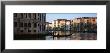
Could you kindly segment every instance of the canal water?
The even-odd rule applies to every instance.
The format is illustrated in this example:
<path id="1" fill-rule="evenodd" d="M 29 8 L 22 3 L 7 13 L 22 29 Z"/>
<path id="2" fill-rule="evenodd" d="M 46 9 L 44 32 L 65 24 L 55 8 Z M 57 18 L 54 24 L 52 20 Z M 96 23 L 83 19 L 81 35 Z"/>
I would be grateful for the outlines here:
<path id="1" fill-rule="evenodd" d="M 38 35 L 14 35 L 14 40 L 97 40 L 97 33 L 76 33 L 68 31 L 50 31 L 50 33 L 49 31 L 47 35 L 40 35 L 42 34 Z"/>
<path id="2" fill-rule="evenodd" d="M 54 35 L 50 36 L 52 35 L 45 36 L 45 39 L 48 40 L 97 40 L 97 33 L 73 33 L 69 31 L 56 31 L 52 33 Z"/>

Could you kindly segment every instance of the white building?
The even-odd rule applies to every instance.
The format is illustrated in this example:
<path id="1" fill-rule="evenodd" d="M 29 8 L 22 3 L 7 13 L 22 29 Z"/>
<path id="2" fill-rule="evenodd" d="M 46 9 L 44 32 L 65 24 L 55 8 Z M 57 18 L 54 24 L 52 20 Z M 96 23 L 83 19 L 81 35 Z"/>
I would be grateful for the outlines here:
<path id="1" fill-rule="evenodd" d="M 62 28 L 62 27 L 67 30 L 70 30 L 71 24 L 71 20 L 63 19 L 56 19 L 58 20 L 54 20 L 54 25 L 53 23 L 54 27 L 57 27 Z"/>

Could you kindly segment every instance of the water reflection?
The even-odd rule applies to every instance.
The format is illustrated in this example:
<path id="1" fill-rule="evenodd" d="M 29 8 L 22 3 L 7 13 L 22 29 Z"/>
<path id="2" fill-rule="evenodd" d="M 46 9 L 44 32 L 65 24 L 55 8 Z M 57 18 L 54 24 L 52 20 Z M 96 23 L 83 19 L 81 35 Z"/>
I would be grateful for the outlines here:
<path id="1" fill-rule="evenodd" d="M 46 40 L 96 40 L 97 38 L 97 33 L 72 33 L 68 31 L 56 31 L 51 33 L 54 34 L 52 36 L 50 35 L 45 37 Z"/>
<path id="2" fill-rule="evenodd" d="M 71 34 L 70 31 L 52 31 L 53 35 L 70 35 Z"/>
<path id="3" fill-rule="evenodd" d="M 37 34 L 33 35 L 16 35 L 13 37 L 17 40 L 97 40 L 97 33 L 75 33 L 71 31 L 72 32 L 68 31 L 50 31 L 49 33 L 41 35 L 42 34 L 39 34 L 35 35 Z"/>

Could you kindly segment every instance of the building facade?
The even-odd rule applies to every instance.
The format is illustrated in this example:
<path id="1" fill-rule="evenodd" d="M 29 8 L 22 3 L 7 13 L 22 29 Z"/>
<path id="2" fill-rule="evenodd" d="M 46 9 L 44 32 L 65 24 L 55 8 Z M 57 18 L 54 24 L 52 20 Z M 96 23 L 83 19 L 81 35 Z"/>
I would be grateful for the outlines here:
<path id="1" fill-rule="evenodd" d="M 63 19 L 58 19 L 53 21 L 55 22 L 53 23 L 54 27 L 60 28 L 60 30 L 70 30 L 70 28 L 71 20 Z"/>
<path id="2" fill-rule="evenodd" d="M 52 23 L 46 22 L 46 31 L 52 30 L 53 26 Z"/>
<path id="3" fill-rule="evenodd" d="M 44 33 L 45 31 L 45 27 L 46 23 L 45 25 L 46 19 L 46 13 L 14 13 L 14 34 L 35 34 Z"/>
<path id="4" fill-rule="evenodd" d="M 81 18 L 76 18 L 72 20 L 72 24 L 73 30 L 78 31 L 97 31 L 97 18 L 95 17 L 79 17 Z"/>

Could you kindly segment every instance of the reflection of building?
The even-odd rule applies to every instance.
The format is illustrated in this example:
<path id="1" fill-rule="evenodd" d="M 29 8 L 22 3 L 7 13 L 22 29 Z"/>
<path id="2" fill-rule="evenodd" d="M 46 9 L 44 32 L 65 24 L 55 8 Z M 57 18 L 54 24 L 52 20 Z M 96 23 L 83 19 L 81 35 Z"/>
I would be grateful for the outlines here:
<path id="1" fill-rule="evenodd" d="M 71 29 L 75 31 L 80 31 L 80 25 L 79 27 L 80 23 L 80 19 L 82 18 L 76 18 L 72 20 L 71 19 L 71 24 L 73 28 Z"/>
<path id="2" fill-rule="evenodd" d="M 46 14 L 44 13 L 14 13 L 14 33 L 17 34 L 36 34 L 40 33 L 45 32 L 45 26 L 46 18 Z"/>
<path id="3" fill-rule="evenodd" d="M 97 18 L 95 17 L 80 17 L 82 18 L 77 18 L 72 20 L 72 26 L 76 29 L 73 29 L 79 31 L 83 31 L 92 30 L 97 31 Z"/>
<path id="4" fill-rule="evenodd" d="M 66 20 L 66 30 L 70 30 L 71 28 L 71 20 Z"/>
<path id="5" fill-rule="evenodd" d="M 54 27 L 57 27 L 64 30 L 65 29 L 66 30 L 70 30 L 70 27 L 71 21 L 66 19 L 58 19 L 53 21 L 55 22 L 53 23 Z"/>

